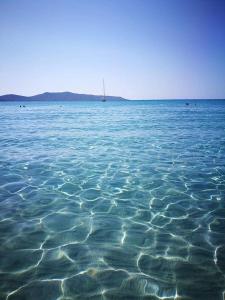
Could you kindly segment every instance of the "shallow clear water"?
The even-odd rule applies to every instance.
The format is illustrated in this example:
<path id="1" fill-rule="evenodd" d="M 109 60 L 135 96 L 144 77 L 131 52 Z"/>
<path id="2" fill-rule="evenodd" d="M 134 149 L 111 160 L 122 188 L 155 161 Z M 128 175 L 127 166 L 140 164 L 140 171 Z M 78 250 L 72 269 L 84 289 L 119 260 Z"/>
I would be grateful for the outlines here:
<path id="1" fill-rule="evenodd" d="M 203 101 L 193 102 L 187 107 L 183 101 L 154 101 L 150 102 L 100 103 L 25 103 L 26 107 L 19 108 L 19 103 L 0 103 L 0 299 L 38 300 L 103 299 L 187 299 L 222 300 L 225 287 L 225 101 Z"/>

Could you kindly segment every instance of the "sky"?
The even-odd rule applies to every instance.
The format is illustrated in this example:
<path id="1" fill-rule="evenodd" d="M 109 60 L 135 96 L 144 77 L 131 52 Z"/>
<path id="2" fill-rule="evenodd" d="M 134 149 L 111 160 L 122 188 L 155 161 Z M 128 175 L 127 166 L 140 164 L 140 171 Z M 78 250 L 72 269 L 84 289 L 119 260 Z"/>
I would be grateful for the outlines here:
<path id="1" fill-rule="evenodd" d="M 124 97 L 130 99 L 225 98 L 225 0 L 59 0 L 0 0 L 0 95 L 11 93 L 23 95 L 32 95 L 44 92 L 70 91 L 79 93 L 102 94 L 102 78 L 105 78 L 106 94 Z"/>

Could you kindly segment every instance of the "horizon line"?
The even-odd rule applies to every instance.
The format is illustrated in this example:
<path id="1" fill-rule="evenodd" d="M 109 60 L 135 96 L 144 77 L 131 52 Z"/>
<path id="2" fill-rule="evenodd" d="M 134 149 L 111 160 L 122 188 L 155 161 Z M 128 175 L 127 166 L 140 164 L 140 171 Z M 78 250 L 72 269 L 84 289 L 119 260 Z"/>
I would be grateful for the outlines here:
<path id="1" fill-rule="evenodd" d="M 180 100 L 192 101 L 199 100 L 225 100 L 225 96 L 224 98 L 142 98 L 137 99 L 126 98 L 122 96 L 107 95 L 106 97 L 117 97 L 122 98 L 126 100 L 135 101 L 156 101 L 171 100 L 175 100 L 173 101 Z M 5 94 L 0 95 L 0 97 L 14 95 L 14 96 L 18 96 L 27 97 L 27 98 L 39 95 L 47 94 L 51 94 L 56 93 L 54 94 L 67 93 L 75 94 L 79 95 L 102 96 L 101 94 L 94 94 L 77 92 L 63 91 L 60 91 L 56 92 L 44 92 L 31 95 L 24 95 L 11 93 Z"/>

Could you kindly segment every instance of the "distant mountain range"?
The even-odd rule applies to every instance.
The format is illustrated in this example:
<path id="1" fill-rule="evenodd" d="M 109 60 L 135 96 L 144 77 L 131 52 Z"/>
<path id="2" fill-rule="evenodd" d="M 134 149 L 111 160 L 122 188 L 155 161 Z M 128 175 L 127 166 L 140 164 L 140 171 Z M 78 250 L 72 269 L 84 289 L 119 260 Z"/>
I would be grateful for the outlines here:
<path id="1" fill-rule="evenodd" d="M 69 92 L 61 92 L 51 93 L 47 92 L 45 93 L 44 93 L 32 96 L 24 96 L 12 94 L 9 94 L 0 96 L 0 101 L 101 101 L 103 97 L 104 96 L 96 95 L 81 94 Z M 121 97 L 111 96 L 107 96 L 105 97 L 107 101 L 123 101 L 128 99 L 126 99 Z"/>

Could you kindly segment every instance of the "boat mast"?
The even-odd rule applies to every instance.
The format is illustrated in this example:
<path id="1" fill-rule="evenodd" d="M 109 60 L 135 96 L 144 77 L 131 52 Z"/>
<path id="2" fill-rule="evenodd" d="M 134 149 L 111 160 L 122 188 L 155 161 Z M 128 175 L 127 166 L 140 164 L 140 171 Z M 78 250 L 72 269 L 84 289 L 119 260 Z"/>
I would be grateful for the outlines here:
<path id="1" fill-rule="evenodd" d="M 105 86 L 104 77 L 103 80 L 103 93 L 104 97 L 103 95 L 103 101 L 106 101 L 105 94 Z"/>

